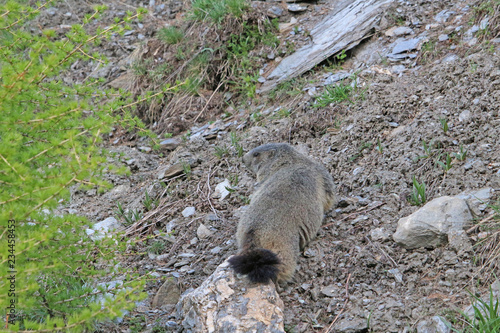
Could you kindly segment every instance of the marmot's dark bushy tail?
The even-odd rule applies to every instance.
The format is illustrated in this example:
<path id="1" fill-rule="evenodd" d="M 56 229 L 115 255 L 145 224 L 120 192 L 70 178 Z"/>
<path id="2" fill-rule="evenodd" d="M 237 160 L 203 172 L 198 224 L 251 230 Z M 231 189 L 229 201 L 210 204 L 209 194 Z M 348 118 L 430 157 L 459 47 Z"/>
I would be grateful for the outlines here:
<path id="1" fill-rule="evenodd" d="M 251 282 L 256 283 L 267 283 L 271 280 L 275 282 L 279 271 L 278 265 L 281 263 L 276 254 L 269 250 L 265 249 L 253 249 L 244 252 L 229 259 L 229 263 L 236 273 L 247 275 Z"/>

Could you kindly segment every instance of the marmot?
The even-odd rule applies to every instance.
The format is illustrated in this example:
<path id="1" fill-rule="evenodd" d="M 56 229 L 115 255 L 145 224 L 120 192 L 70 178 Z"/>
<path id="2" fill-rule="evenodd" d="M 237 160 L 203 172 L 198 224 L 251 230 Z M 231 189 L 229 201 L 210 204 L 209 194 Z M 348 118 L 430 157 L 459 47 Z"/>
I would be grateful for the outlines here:
<path id="1" fill-rule="evenodd" d="M 256 175 L 258 183 L 257 188 L 251 198 L 251 202 L 248 208 L 242 215 L 237 230 L 238 254 L 230 259 L 229 263 L 236 273 L 248 275 L 251 282 L 260 283 L 289 281 L 293 276 L 300 251 L 315 237 L 324 217 L 324 213 L 333 207 L 335 199 L 334 191 L 335 187 L 332 177 L 324 167 L 301 154 L 288 144 L 280 143 L 272 143 L 259 146 L 243 156 L 243 163 Z"/>

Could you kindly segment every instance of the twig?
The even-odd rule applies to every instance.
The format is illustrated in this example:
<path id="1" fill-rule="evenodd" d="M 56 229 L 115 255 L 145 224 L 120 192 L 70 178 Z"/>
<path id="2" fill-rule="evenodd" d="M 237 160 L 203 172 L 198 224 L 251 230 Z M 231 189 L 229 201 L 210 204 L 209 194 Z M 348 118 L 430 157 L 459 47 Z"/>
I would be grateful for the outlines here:
<path id="1" fill-rule="evenodd" d="M 344 311 L 349 299 L 349 295 L 348 291 L 350 276 L 351 278 L 351 273 L 349 273 L 349 274 L 346 281 L 345 296 L 345 301 L 341 310 L 340 311 L 329 326 L 323 333 L 329 333 L 335 323 L 338 319 L 339 317 Z"/>
<path id="2" fill-rule="evenodd" d="M 214 96 L 217 92 L 220 87 L 222 86 L 223 82 L 222 80 L 213 92 L 203 108 L 195 118 L 193 121 L 194 122 L 196 122 L 200 116 L 201 116 L 208 106 L 210 102 Z"/>
<path id="3" fill-rule="evenodd" d="M 353 217 L 359 214 L 368 212 L 373 210 L 377 208 L 386 204 L 385 202 L 380 202 L 380 203 L 373 205 L 375 206 L 369 207 L 364 209 L 350 214 L 335 222 L 330 223 L 322 226 L 322 228 L 325 228 L 333 225 L 336 223 L 341 222 L 348 219 Z"/>
<path id="4" fill-rule="evenodd" d="M 470 233 L 483 224 L 489 221 L 494 218 L 497 214 L 496 211 L 489 216 L 485 218 L 478 223 L 467 230 L 466 231 L 467 235 L 468 234 Z"/>

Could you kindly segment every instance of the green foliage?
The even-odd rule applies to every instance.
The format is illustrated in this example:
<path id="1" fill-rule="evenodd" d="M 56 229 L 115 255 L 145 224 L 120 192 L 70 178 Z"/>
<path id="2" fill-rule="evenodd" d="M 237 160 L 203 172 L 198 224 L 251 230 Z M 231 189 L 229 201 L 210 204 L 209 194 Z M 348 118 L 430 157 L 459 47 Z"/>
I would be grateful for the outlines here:
<path id="1" fill-rule="evenodd" d="M 420 183 L 417 181 L 415 176 L 414 175 L 412 180 L 413 184 L 413 189 L 411 194 L 410 195 L 409 201 L 412 205 L 419 206 L 425 203 L 426 202 L 426 198 L 425 189 L 426 186 L 424 182 Z"/>
<path id="2" fill-rule="evenodd" d="M 318 108 L 322 108 L 327 106 L 332 103 L 337 103 L 347 101 L 352 102 L 350 98 L 353 88 L 348 84 L 344 83 L 344 81 L 339 82 L 341 83 L 331 86 L 326 86 L 324 91 L 317 97 L 315 102 L 314 107 Z"/>
<path id="3" fill-rule="evenodd" d="M 454 153 L 454 156 L 458 159 L 456 160 L 462 161 L 466 160 L 467 155 L 467 151 L 465 149 L 464 151 L 463 145 L 460 145 L 460 151 L 458 153 Z"/>
<path id="4" fill-rule="evenodd" d="M 243 148 L 239 143 L 241 139 L 239 138 L 235 132 L 231 132 L 230 136 L 231 140 L 231 143 L 233 147 L 236 151 L 238 157 L 242 157 L 244 155 L 244 151 Z"/>
<path id="5" fill-rule="evenodd" d="M 193 20 L 202 21 L 208 21 L 217 24 L 221 24 L 224 19 L 229 15 L 236 17 L 241 17 L 245 11 L 249 6 L 245 0 L 192 0 L 192 7 L 190 15 L 188 17 Z"/>
<path id="6" fill-rule="evenodd" d="M 229 149 L 224 145 L 222 146 L 216 146 L 214 147 L 215 151 L 214 153 L 217 158 L 221 159 L 224 157 L 229 155 Z"/>
<path id="7" fill-rule="evenodd" d="M 380 138 L 377 138 L 377 144 L 376 148 L 377 150 L 381 155 L 383 152 L 383 147 L 381 143 Z"/>
<path id="8" fill-rule="evenodd" d="M 184 33 L 178 28 L 173 26 L 168 26 L 170 27 L 165 27 L 161 28 L 158 32 L 158 38 L 162 41 L 167 44 L 176 44 L 180 42 L 184 37 Z"/>
<path id="9" fill-rule="evenodd" d="M 257 45 L 262 44 L 274 47 L 278 45 L 279 41 L 274 33 L 276 30 L 272 21 L 264 21 L 262 33 L 257 25 L 250 25 L 245 22 L 243 24 L 243 32 L 240 34 L 232 34 L 226 48 L 228 57 L 232 64 L 233 77 L 228 82 L 237 90 L 250 98 L 254 98 L 256 91 L 256 84 L 259 76 L 257 70 L 258 66 L 257 57 L 251 56 L 251 52 Z"/>
<path id="10" fill-rule="evenodd" d="M 448 129 L 449 129 L 448 124 L 446 118 L 440 118 L 439 121 L 440 119 L 441 126 L 443 130 L 444 133 L 447 133 Z"/>
<path id="11" fill-rule="evenodd" d="M 446 172 L 450 170 L 452 166 L 452 160 L 451 156 L 447 153 L 446 155 L 445 162 L 439 161 L 440 155 L 436 161 L 437 164 L 441 166 L 444 170 Z"/>
<path id="12" fill-rule="evenodd" d="M 462 313 L 463 318 L 464 316 L 465 330 L 462 331 L 452 328 L 453 332 L 464 333 L 487 333 L 500 332 L 500 314 L 499 299 L 495 296 L 490 288 L 489 300 L 485 301 L 475 295 L 471 294 L 474 302 L 472 306 L 474 313 L 472 317 L 464 313 Z"/>
<path id="13" fill-rule="evenodd" d="M 143 204 L 147 212 L 153 209 L 158 206 L 159 202 L 159 200 L 150 197 L 148 192 L 146 189 L 145 194 L 145 199 L 143 200 Z"/>
<path id="14" fill-rule="evenodd" d="M 159 254 L 163 253 L 166 247 L 165 242 L 160 240 L 155 240 L 148 248 L 148 252 L 150 252 L 155 254 Z"/>
<path id="15" fill-rule="evenodd" d="M 101 148 L 103 134 L 108 133 L 119 117 L 113 116 L 122 110 L 120 123 L 128 128 L 135 127 L 143 134 L 147 134 L 143 124 L 126 109 L 131 100 L 112 98 L 117 92 L 99 88 L 100 82 L 91 80 L 69 86 L 62 79 L 70 65 L 79 59 L 87 61 L 91 53 L 94 62 L 106 62 L 103 58 L 92 52 L 91 47 L 112 34 L 123 32 L 127 22 L 140 16 L 142 10 L 135 14 L 128 14 L 124 21 L 98 30 L 93 36 L 85 33 L 88 21 L 97 19 L 105 6 L 96 6 L 92 14 L 86 15 L 82 24 L 75 24 L 63 39 L 53 31 L 47 30 L 35 35 L 26 28 L 43 7 L 27 7 L 13 0 L 0 7 L 0 107 L 2 114 L 0 126 L 0 221 L 15 220 L 12 224 L 2 223 L 0 228 L 0 316 L 6 319 L 5 312 L 11 300 L 15 300 L 17 317 L 9 316 L 13 323 L 7 327 L 11 330 L 80 331 L 90 328 L 95 321 L 115 318 L 122 315 L 121 311 L 133 308 L 135 300 L 142 298 L 143 281 L 133 273 L 119 268 L 116 254 L 125 251 L 125 243 L 114 237 L 106 238 L 99 241 L 91 242 L 85 232 L 89 222 L 84 218 L 72 215 L 55 215 L 51 211 L 69 198 L 69 187 L 78 186 L 82 189 L 96 188 L 100 191 L 111 187 L 100 177 L 105 173 L 126 171 L 106 163 L 106 155 Z M 109 289 L 96 285 L 101 279 L 123 280 L 123 285 Z M 14 275 L 16 281 L 12 283 L 6 278 Z"/>
<path id="16" fill-rule="evenodd" d="M 295 96 L 301 94 L 303 89 L 305 85 L 305 81 L 298 78 L 295 78 L 290 80 L 279 83 L 274 89 L 269 92 L 268 97 L 274 100 L 279 99 Z"/>

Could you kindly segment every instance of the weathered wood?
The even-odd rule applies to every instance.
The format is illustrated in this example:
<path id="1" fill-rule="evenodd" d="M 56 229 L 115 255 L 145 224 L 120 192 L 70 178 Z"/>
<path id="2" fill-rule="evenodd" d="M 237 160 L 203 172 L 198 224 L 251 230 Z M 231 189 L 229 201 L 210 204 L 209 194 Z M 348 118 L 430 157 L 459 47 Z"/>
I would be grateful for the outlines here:
<path id="1" fill-rule="evenodd" d="M 312 42 L 304 46 L 291 55 L 283 59 L 274 70 L 270 73 L 261 87 L 259 92 L 264 92 L 273 88 L 279 83 L 290 79 L 300 75 L 329 57 L 343 50 L 348 50 L 359 44 L 375 26 L 380 19 L 384 8 L 393 0 L 357 0 L 355 1 L 344 1 L 337 6 L 331 13 L 312 29 L 311 34 Z"/>

